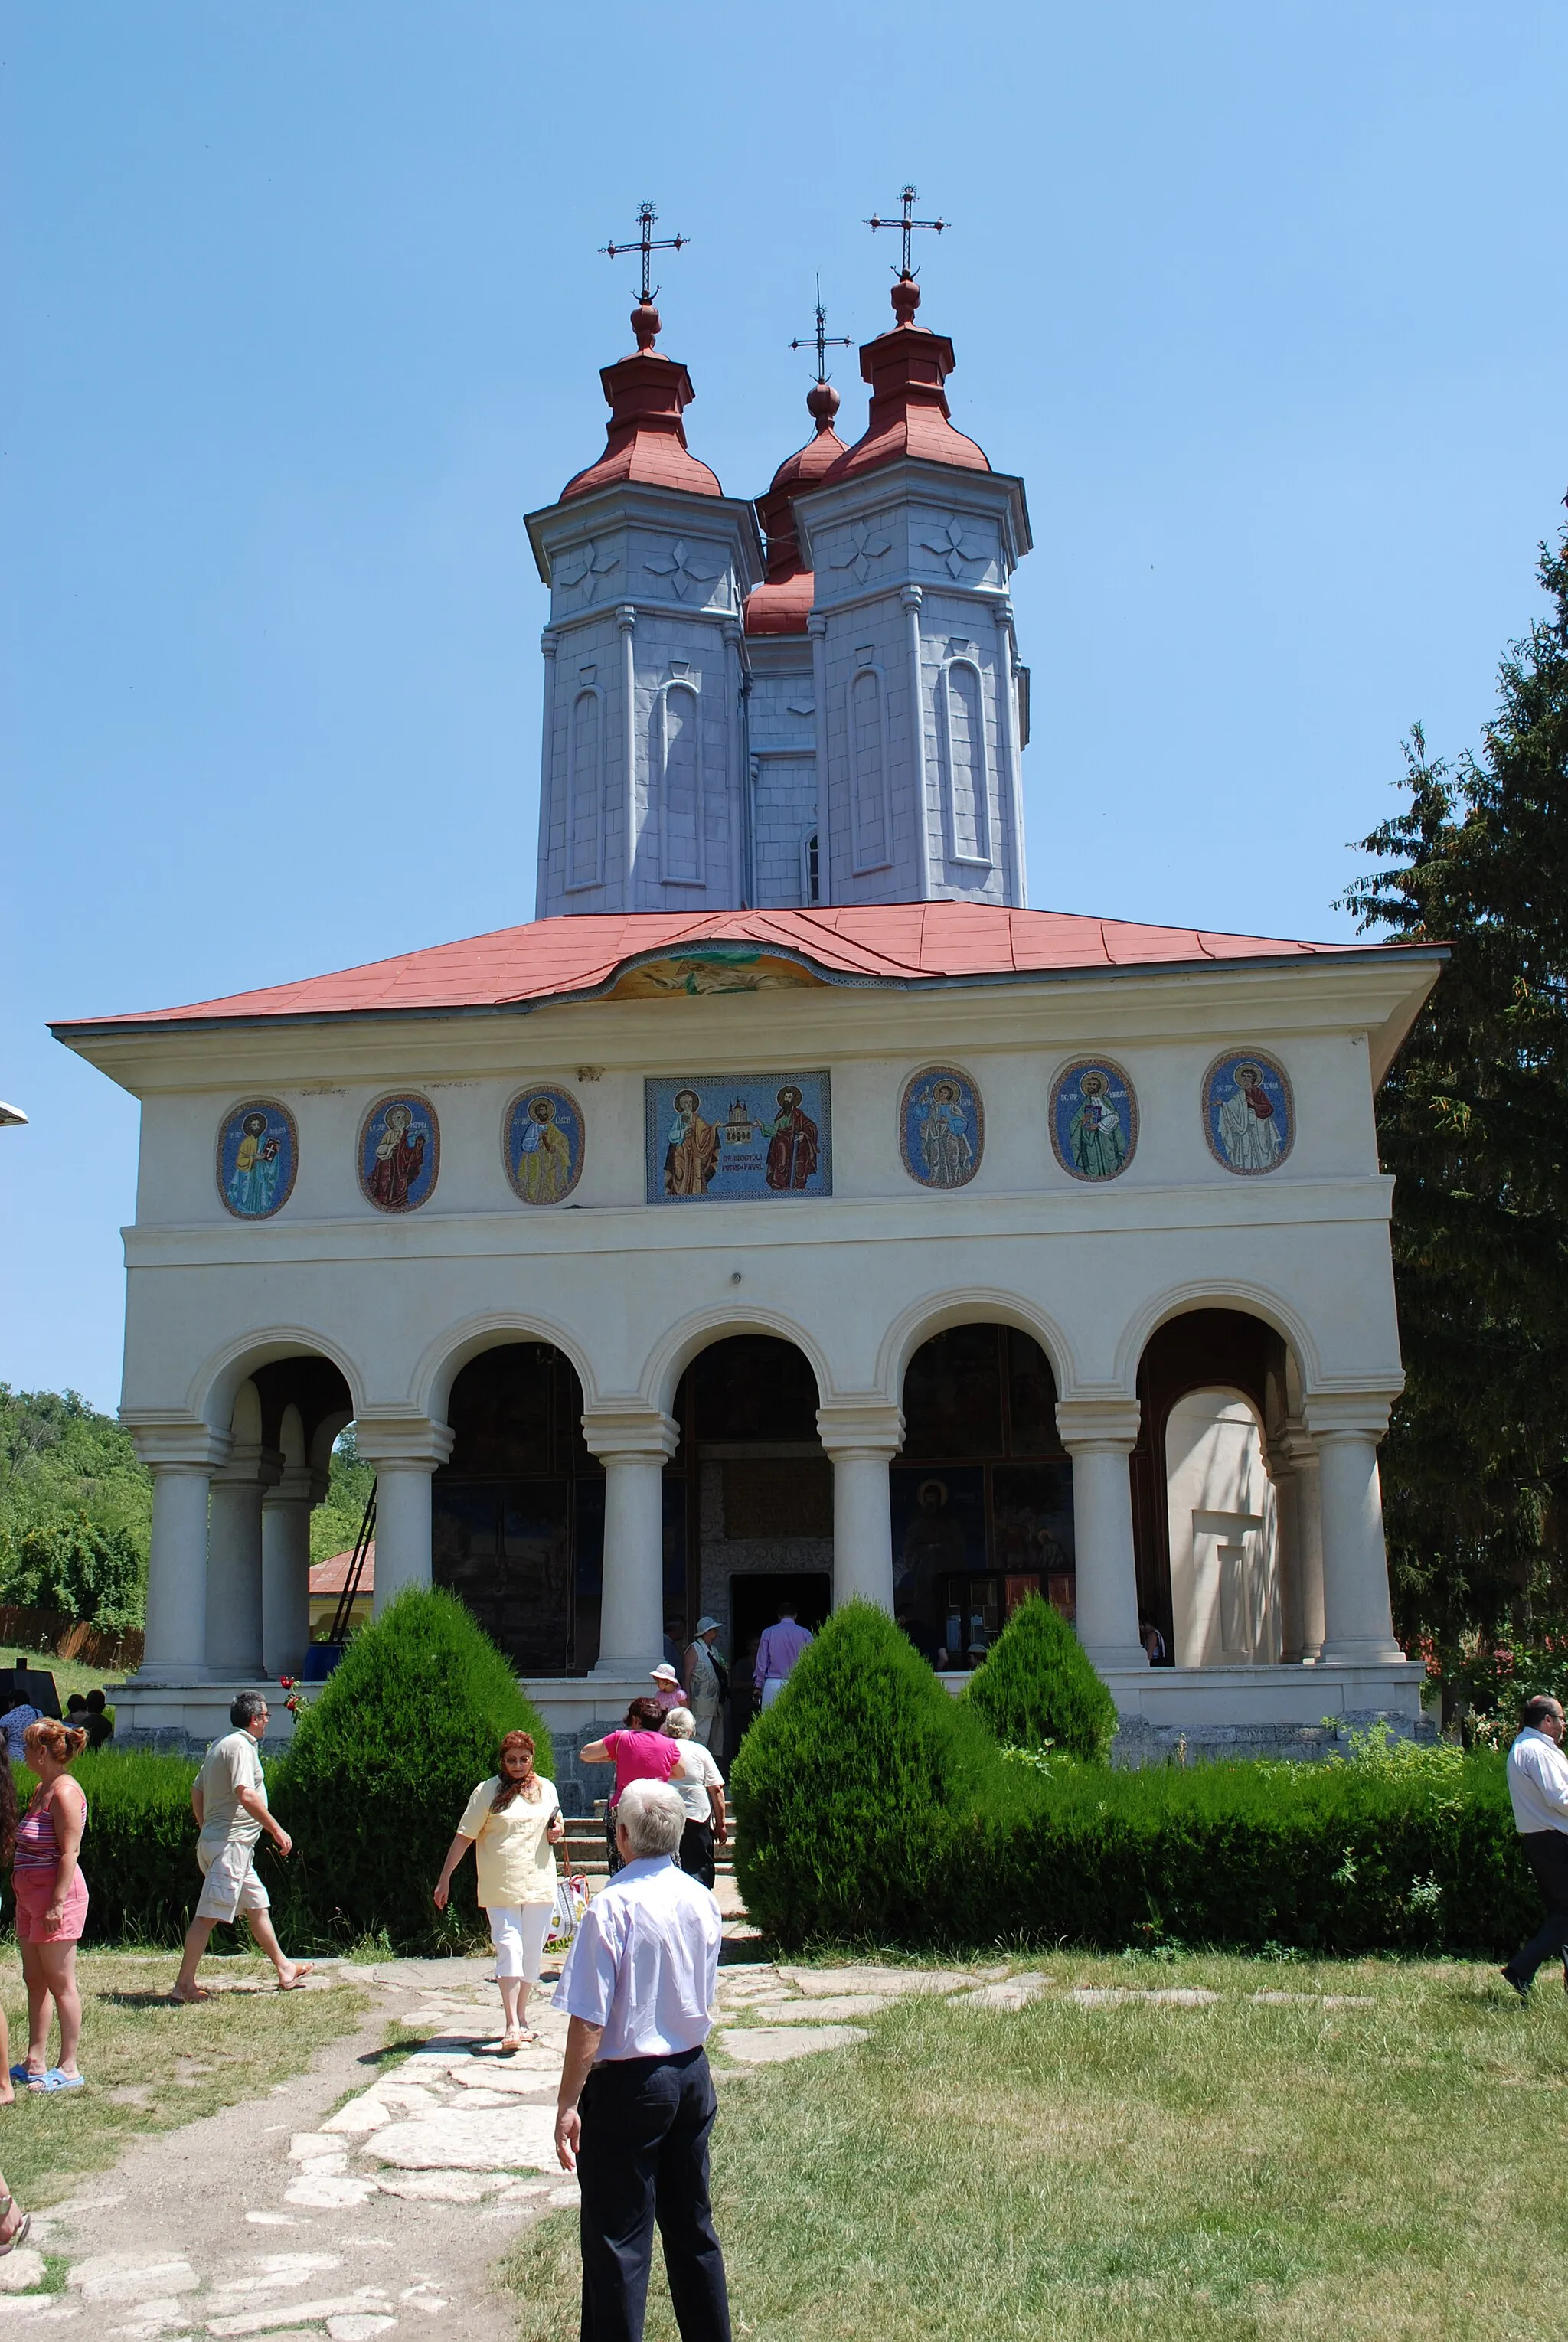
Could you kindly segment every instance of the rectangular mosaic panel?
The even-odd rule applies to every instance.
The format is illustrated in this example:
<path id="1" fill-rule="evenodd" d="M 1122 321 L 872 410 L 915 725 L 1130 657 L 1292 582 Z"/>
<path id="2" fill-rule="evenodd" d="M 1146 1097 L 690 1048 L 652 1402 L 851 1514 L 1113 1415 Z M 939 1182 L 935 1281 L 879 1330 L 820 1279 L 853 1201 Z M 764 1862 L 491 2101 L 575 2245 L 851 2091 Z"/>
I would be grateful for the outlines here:
<path id="1" fill-rule="evenodd" d="M 657 1078 L 645 1082 L 645 1156 L 647 1200 L 651 1203 L 783 1198 L 831 1194 L 831 1121 L 829 1077 L 825 1071 Z"/>

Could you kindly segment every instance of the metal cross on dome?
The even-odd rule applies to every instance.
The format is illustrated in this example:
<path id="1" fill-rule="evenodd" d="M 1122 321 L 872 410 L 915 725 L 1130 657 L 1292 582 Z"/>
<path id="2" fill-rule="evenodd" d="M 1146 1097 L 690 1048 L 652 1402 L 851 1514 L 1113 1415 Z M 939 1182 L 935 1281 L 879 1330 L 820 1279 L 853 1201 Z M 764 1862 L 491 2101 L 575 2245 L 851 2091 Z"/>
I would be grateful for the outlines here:
<path id="1" fill-rule="evenodd" d="M 640 250 L 642 257 L 641 301 L 646 306 L 654 296 L 658 288 L 650 286 L 651 255 L 656 250 L 666 249 L 680 250 L 691 240 L 679 235 L 668 239 L 654 239 L 651 232 L 658 215 L 651 201 L 644 201 L 638 207 L 639 238 L 634 242 L 617 244 L 613 242 L 599 249 L 604 255 L 614 257 L 627 252 Z"/>
<path id="2" fill-rule="evenodd" d="M 816 279 L 815 329 L 814 336 L 794 338 L 789 345 L 793 351 L 810 346 L 815 347 L 818 361 L 817 379 L 820 384 L 828 380 L 825 371 L 825 351 L 828 346 L 853 346 L 852 336 L 828 336 L 825 332 L 825 309 L 821 300 L 819 275 Z"/>
<path id="3" fill-rule="evenodd" d="M 918 190 L 912 185 L 906 185 L 901 193 L 902 219 L 888 219 L 874 215 L 865 222 L 874 231 L 884 227 L 900 229 L 902 234 L 902 261 L 900 274 L 906 278 L 914 274 L 911 265 L 911 234 L 916 230 L 930 230 L 940 233 L 953 224 L 939 217 L 933 219 L 916 219 L 913 217 L 913 206 L 918 200 Z"/>

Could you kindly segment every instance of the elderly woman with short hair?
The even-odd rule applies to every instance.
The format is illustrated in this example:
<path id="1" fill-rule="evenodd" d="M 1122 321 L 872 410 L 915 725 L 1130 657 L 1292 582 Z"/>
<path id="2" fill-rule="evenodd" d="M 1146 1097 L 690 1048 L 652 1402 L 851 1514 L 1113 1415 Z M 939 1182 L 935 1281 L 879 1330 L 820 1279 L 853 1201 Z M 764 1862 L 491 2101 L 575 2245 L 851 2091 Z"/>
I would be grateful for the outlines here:
<path id="1" fill-rule="evenodd" d="M 665 1717 L 664 1733 L 680 1744 L 680 1760 L 669 1784 L 680 1797 L 686 1819 L 677 1857 L 683 1869 L 713 1890 L 715 1883 L 715 1845 L 724 1846 L 727 1833 L 724 1778 L 707 1746 L 694 1734 L 693 1711 L 677 1707 Z"/>

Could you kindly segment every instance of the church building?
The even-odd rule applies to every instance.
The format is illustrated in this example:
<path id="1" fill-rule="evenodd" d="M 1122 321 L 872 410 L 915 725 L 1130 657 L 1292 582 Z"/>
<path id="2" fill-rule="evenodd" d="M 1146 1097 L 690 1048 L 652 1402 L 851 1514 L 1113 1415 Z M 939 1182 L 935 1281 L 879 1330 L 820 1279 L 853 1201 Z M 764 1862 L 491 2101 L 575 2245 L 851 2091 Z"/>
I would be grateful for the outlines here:
<path id="1" fill-rule="evenodd" d="M 687 443 L 688 371 L 661 349 L 646 271 L 631 355 L 603 369 L 606 445 L 527 525 L 547 604 L 535 916 L 526 925 L 234 997 L 56 1026 L 56 1035 L 143 1103 L 121 1413 L 155 1478 L 145 1662 L 118 1698 L 123 1729 L 210 1738 L 236 1687 L 301 1673 L 309 1635 L 309 1520 L 345 1426 L 376 1474 L 375 1603 L 430 1582 L 459 1594 L 506 1652 L 566 1748 L 618 1717 L 665 1650 L 712 1615 L 734 1666 L 786 1601 L 809 1626 L 852 1597 L 888 1609 L 955 1691 L 1027 1594 L 1057 1606 L 1113 1689 L 1130 1754 L 1191 1738 L 1289 1747 L 1326 1716 L 1417 1717 L 1421 1674 L 1393 1636 L 1377 1454 L 1403 1376 L 1373 1097 L 1439 971 L 1441 950 L 1223 935 L 1028 908 L 1021 778 L 1031 699 L 1009 589 L 1033 543 L 1024 487 L 951 420 L 952 342 L 922 324 L 906 232 L 890 326 L 859 352 L 870 409 L 847 424 L 819 358 L 807 438 L 756 499 L 729 494 Z"/>

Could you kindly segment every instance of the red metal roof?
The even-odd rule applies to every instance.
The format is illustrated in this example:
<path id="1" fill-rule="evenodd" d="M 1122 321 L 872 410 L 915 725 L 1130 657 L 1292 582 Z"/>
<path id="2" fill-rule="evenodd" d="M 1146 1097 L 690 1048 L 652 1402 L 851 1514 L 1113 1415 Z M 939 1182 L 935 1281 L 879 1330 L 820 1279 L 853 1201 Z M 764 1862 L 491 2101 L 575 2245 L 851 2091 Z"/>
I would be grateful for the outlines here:
<path id="1" fill-rule="evenodd" d="M 62 1023 L 52 1028 L 63 1037 L 95 1030 L 220 1022 L 509 1008 L 605 991 L 629 963 L 731 946 L 797 958 L 829 980 L 891 985 L 1283 959 L 1390 950 L 1389 946 L 1322 944 L 1136 924 L 1084 916 L 940 901 L 835 909 L 558 916 L 401 955 L 363 966 L 182 1006 Z"/>
<path id="2" fill-rule="evenodd" d="M 309 1593 L 312 1597 L 339 1596 L 345 1590 L 354 1553 L 349 1549 L 312 1565 L 309 1571 Z M 357 1594 L 368 1596 L 374 1593 L 375 1580 L 375 1544 L 373 1540 L 367 1549 Z"/>

